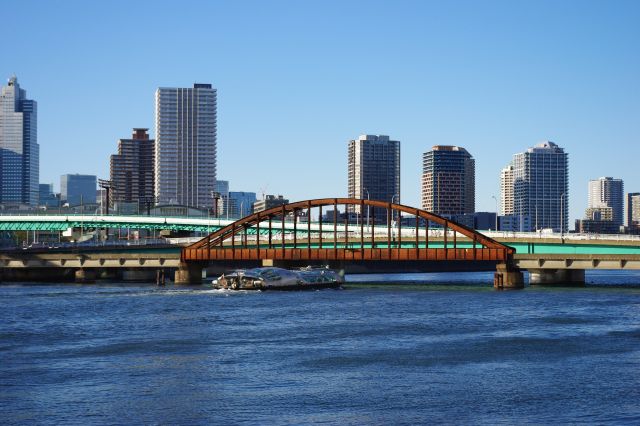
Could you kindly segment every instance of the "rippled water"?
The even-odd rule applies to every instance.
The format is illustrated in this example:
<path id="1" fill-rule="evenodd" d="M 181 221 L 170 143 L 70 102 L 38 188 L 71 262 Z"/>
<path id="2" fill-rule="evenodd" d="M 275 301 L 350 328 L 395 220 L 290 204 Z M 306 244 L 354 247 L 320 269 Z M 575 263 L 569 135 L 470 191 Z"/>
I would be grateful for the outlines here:
<path id="1" fill-rule="evenodd" d="M 487 285 L 491 274 L 442 274 L 375 277 L 352 277 L 347 289 L 309 292 L 227 292 L 207 289 L 104 284 L 88 286 L 60 285 L 0 285 L 0 417 L 2 423 L 97 424 L 143 423 L 148 424 L 385 424 L 452 423 L 465 424 L 640 423 L 640 273 L 589 273 L 587 288 L 527 288 L 522 291 L 497 292 Z"/>

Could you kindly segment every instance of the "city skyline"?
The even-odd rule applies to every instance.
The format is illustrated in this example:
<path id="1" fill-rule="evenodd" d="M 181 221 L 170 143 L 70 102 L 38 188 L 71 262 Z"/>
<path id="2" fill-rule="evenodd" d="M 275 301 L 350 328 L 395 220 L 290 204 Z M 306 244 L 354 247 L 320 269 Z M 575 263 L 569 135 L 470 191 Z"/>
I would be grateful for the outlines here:
<path id="1" fill-rule="evenodd" d="M 127 4 L 124 15 L 115 7 L 79 6 L 69 1 L 54 7 L 46 4 L 34 11 L 22 4 L 15 5 L 16 12 L 29 16 L 37 30 L 4 47 L 11 61 L 0 64 L 0 74 L 4 79 L 15 72 L 39 105 L 39 140 L 43 158 L 40 183 L 56 182 L 62 173 L 84 173 L 107 177 L 113 142 L 133 126 L 153 128 L 153 91 L 162 86 L 186 87 L 196 81 L 210 81 L 219 91 L 218 176 L 241 190 L 281 193 L 293 200 L 344 194 L 347 165 L 343 156 L 345 139 L 359 133 L 390 134 L 403 142 L 401 179 L 404 204 L 419 206 L 421 154 L 435 144 L 466 146 L 477 161 L 476 211 L 493 211 L 499 192 L 499 172 L 514 154 L 549 138 L 571 153 L 570 218 L 581 218 L 587 203 L 585 183 L 599 176 L 615 176 L 624 180 L 627 192 L 639 191 L 640 183 L 631 159 L 640 156 L 638 144 L 638 57 L 633 40 L 638 40 L 638 5 L 620 1 L 615 8 L 588 2 L 513 6 L 501 2 L 446 4 L 408 2 L 399 7 L 382 3 L 326 4 L 272 8 L 249 2 L 256 15 L 244 15 L 248 3 L 200 5 L 202 12 L 191 26 L 177 25 L 193 44 L 179 43 L 186 53 L 215 45 L 215 55 L 198 57 L 190 63 L 171 63 L 158 67 L 116 67 L 115 63 L 132 63 L 143 51 L 150 57 L 176 44 L 169 34 L 114 34 L 106 28 L 123 26 L 133 13 L 146 13 L 162 27 L 174 13 L 166 2 L 152 9 Z M 346 24 L 357 17 L 374 25 L 385 25 L 389 32 L 360 34 Z M 300 30 L 301 25 L 321 23 L 333 29 L 320 37 Z M 249 174 L 245 170 L 285 162 L 286 172 L 272 166 L 268 173 Z M 215 12 L 221 24 L 214 29 L 202 29 L 207 16 Z M 594 154 L 603 143 L 615 145 L 626 155 L 613 151 Z M 7 37 L 18 30 L 17 23 L 9 22 L 0 31 Z M 373 67 L 360 67 L 364 60 L 385 57 Z M 313 146 L 322 149 L 324 161 L 314 161 Z M 242 32 L 233 26 L 246 17 Z M 267 22 L 281 30 L 265 31 Z M 99 55 L 86 46 L 101 46 Z M 83 63 L 72 58 L 82 51 Z M 87 144 L 85 134 L 92 134 L 92 143 Z"/>

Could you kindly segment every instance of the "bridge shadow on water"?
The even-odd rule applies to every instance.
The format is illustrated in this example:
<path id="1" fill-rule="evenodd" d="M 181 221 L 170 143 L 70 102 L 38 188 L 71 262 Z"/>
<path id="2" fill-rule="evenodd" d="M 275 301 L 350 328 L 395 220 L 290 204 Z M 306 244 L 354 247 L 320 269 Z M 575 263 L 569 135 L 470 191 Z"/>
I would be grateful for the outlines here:
<path id="1" fill-rule="evenodd" d="M 345 288 L 360 288 L 371 287 L 391 289 L 395 290 L 404 289 L 418 290 L 451 289 L 480 289 L 493 290 L 492 279 L 493 281 L 493 272 L 439 272 L 435 273 L 369 274 L 358 275 L 354 274 L 345 276 Z M 570 289 L 599 288 L 608 289 L 613 288 L 640 289 L 640 271 L 608 271 L 593 270 L 586 272 L 585 278 L 586 282 L 584 286 L 567 285 L 539 286 L 529 286 L 529 272 L 525 272 L 526 288 L 531 289 L 549 290 L 556 289 Z"/>
<path id="2" fill-rule="evenodd" d="M 493 272 L 460 272 L 456 273 L 440 272 L 435 273 L 372 274 L 356 275 L 345 275 L 345 289 L 372 287 L 396 290 L 403 289 L 417 290 L 422 289 L 426 290 L 443 289 L 482 289 L 493 290 Z"/>

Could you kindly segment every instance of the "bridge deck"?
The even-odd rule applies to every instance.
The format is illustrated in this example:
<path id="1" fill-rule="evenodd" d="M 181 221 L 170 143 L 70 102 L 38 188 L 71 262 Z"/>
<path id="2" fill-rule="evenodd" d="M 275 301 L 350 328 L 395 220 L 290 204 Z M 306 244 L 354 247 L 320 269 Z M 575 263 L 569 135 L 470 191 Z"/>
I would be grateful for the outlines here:
<path id="1" fill-rule="evenodd" d="M 640 270 L 640 254 L 516 254 L 514 257 L 514 265 L 521 269 L 530 270 L 547 269 L 558 270 L 565 269 L 588 270 L 594 269 L 609 270 Z"/>
<path id="2" fill-rule="evenodd" d="M 182 259 L 188 261 L 245 260 L 260 260 L 265 259 L 280 260 L 323 261 L 333 260 L 344 261 L 356 260 L 373 261 L 381 260 L 400 261 L 411 260 L 430 261 L 453 260 L 484 261 L 506 261 L 507 255 L 504 249 L 442 248 L 342 248 L 236 248 L 214 249 L 192 249 L 188 248 L 184 250 Z"/>

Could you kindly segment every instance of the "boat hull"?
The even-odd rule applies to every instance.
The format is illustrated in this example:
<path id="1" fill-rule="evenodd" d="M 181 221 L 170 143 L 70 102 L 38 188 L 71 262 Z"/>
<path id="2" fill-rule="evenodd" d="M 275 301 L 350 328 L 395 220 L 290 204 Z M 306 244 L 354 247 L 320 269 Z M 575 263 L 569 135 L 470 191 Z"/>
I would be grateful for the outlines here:
<path id="1" fill-rule="evenodd" d="M 289 270 L 280 268 L 271 267 L 267 268 L 256 268 L 248 270 L 239 270 L 222 276 L 213 282 L 214 287 L 219 289 L 242 290 L 275 290 L 288 291 L 313 290 L 331 288 L 340 288 L 343 282 L 342 277 L 334 271 L 326 268 L 307 268 L 299 270 Z"/>

